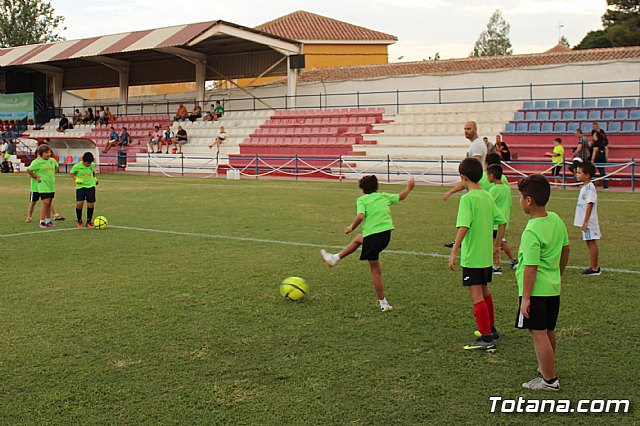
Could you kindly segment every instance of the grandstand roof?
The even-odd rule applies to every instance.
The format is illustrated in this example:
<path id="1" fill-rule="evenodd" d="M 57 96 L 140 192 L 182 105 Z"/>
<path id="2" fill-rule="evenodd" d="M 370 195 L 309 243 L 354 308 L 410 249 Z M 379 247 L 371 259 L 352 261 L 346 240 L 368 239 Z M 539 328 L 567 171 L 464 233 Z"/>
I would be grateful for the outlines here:
<path id="1" fill-rule="evenodd" d="M 567 52 L 548 52 L 537 54 L 532 54 L 486 57 L 472 57 L 460 59 L 435 60 L 412 62 L 404 62 L 375 65 L 368 65 L 325 68 L 316 68 L 304 71 L 300 81 L 304 82 L 323 81 L 336 81 L 408 75 L 460 73 L 489 70 L 535 67 L 539 66 L 626 60 L 633 59 L 640 60 L 640 46 L 581 50 L 571 50 Z"/>
<path id="2" fill-rule="evenodd" d="M 392 35 L 372 30 L 334 19 L 301 10 L 289 14 L 257 26 L 256 29 L 289 38 L 304 41 L 308 43 L 311 41 L 336 42 L 363 42 L 365 41 L 373 43 L 392 44 L 397 41 L 397 37 Z"/>
<path id="3" fill-rule="evenodd" d="M 0 67 L 64 71 L 64 89 L 118 86 L 118 78 L 113 66 L 129 64 L 131 68 L 131 85 L 195 81 L 193 66 L 184 57 L 206 58 L 208 63 L 223 75 L 233 78 L 257 76 L 285 54 L 296 54 L 300 52 L 300 42 L 224 21 L 213 21 L 167 27 L 74 40 L 21 46 L 0 49 Z M 270 70 L 270 75 L 286 75 L 286 64 Z M 207 79 L 219 79 L 221 75 L 208 72 Z"/>

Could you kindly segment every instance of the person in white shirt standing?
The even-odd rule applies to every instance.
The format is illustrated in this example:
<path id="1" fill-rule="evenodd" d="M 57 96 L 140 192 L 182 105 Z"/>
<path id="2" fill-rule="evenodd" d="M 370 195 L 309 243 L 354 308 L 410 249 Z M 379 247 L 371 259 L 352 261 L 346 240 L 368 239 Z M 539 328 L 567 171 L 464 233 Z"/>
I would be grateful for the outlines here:
<path id="1" fill-rule="evenodd" d="M 599 256 L 597 242 L 601 237 L 597 209 L 597 194 L 595 185 L 590 180 L 595 176 L 596 170 L 594 164 L 589 161 L 585 161 L 582 165 L 578 166 L 576 173 L 576 178 L 583 183 L 577 202 L 574 223 L 575 226 L 581 227 L 583 240 L 586 241 L 589 253 L 590 261 L 590 267 L 581 272 L 584 275 L 600 275 L 601 273 L 598 257 Z"/>

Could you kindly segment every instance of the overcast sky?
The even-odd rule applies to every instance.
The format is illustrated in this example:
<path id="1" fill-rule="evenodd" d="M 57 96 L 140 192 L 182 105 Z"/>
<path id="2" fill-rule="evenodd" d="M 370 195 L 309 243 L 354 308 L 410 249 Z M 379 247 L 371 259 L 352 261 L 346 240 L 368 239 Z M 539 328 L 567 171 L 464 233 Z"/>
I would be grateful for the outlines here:
<path id="1" fill-rule="evenodd" d="M 489 18 L 495 9 L 501 9 L 504 17 L 511 25 L 510 38 L 515 53 L 535 53 L 544 51 L 554 46 L 559 39 L 559 25 L 563 25 L 560 33 L 567 37 L 572 46 L 578 43 L 588 31 L 602 28 L 601 17 L 606 10 L 606 0 L 504 0 L 500 1 L 466 0 L 364 0 L 338 1 L 334 0 L 312 1 L 308 0 L 267 2 L 254 0 L 226 1 L 198 0 L 173 1 L 161 0 L 52 0 L 56 13 L 65 17 L 67 30 L 62 33 L 69 40 L 74 39 L 204 21 L 223 20 L 250 27 L 260 24 L 298 10 L 304 10 L 397 36 L 398 42 L 390 47 L 389 60 L 395 61 L 402 56 L 402 61 L 426 59 L 439 52 L 442 59 L 467 57 L 480 33 L 486 28 Z"/>

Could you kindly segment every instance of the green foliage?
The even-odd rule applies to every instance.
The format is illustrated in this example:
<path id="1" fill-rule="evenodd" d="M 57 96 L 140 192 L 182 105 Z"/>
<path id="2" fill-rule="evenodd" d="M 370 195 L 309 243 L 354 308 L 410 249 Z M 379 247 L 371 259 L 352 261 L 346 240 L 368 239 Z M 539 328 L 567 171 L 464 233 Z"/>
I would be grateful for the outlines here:
<path id="1" fill-rule="evenodd" d="M 585 37 L 575 48 L 580 49 L 607 47 L 636 46 L 640 45 L 640 0 L 607 0 L 608 8 L 602 18 L 604 29 L 596 31 L 589 32 Z"/>
<path id="2" fill-rule="evenodd" d="M 487 30 L 483 31 L 476 42 L 471 56 L 479 57 L 480 56 L 499 56 L 512 54 L 512 46 L 509 37 L 510 26 L 502 16 L 501 10 L 497 9 L 492 15 L 487 25 Z"/>
<path id="3" fill-rule="evenodd" d="M 638 423 L 639 344 L 638 301 L 640 297 L 639 275 L 606 271 L 599 277 L 583 278 L 576 268 L 588 265 L 588 255 L 579 229 L 571 226 L 577 191 L 554 191 L 549 206 L 569 224 L 571 256 L 563 284 L 563 296 L 558 328 L 558 369 L 563 389 L 558 394 L 525 392 L 519 384 L 535 377 L 536 359 L 528 333 L 513 328 L 518 298 L 513 271 L 508 269 L 491 284 L 501 336 L 496 354 L 464 353 L 462 345 L 473 339 L 474 324 L 471 301 L 461 283 L 461 271 L 447 270 L 448 250 L 441 245 L 454 237 L 457 199 L 441 202 L 443 188 L 420 186 L 393 210 L 395 228 L 389 248 L 381 256 L 387 297 L 397 310 L 386 315 L 378 311 L 367 263 L 359 261 L 357 252 L 329 270 L 320 259 L 319 248 L 344 246 L 354 236 L 341 233 L 355 215 L 355 199 L 361 194 L 355 182 L 195 179 L 102 174 L 94 214 L 107 216 L 110 225 L 105 231 L 74 229 L 75 196 L 72 179 L 58 174 L 55 205 L 68 218 L 51 231 L 24 222 L 29 180 L 24 174 L 0 175 L 0 264 L 3 273 L 0 288 L 0 425 L 364 425 L 569 424 L 598 425 Z M 639 239 L 633 228 L 640 213 L 639 194 L 600 192 L 598 209 L 605 238 L 598 243 L 603 267 L 638 270 Z M 507 398 L 552 399 L 631 398 L 632 412 L 624 414 L 490 414 L 490 395 Z M 277 287 L 287 276 L 301 276 L 310 284 L 310 293 L 299 303 L 283 301 Z M 515 251 L 527 218 L 520 210 L 516 191 L 507 237 Z M 382 191 L 399 192 L 400 185 L 382 185 Z"/>
<path id="4" fill-rule="evenodd" d="M 570 47 L 570 44 L 567 38 L 563 34 L 558 42 L 568 47 Z"/>
<path id="5" fill-rule="evenodd" d="M 0 47 L 8 47 L 39 43 L 60 41 L 65 39 L 57 32 L 66 30 L 66 27 L 62 27 L 65 18 L 55 14 L 55 10 L 49 2 L 41 0 L 1 0 L 0 5 Z"/>
<path id="6" fill-rule="evenodd" d="M 597 30 L 595 31 L 590 31 L 583 39 L 579 44 L 574 47 L 574 49 L 583 49 L 604 48 L 613 47 L 613 46 L 606 30 Z"/>

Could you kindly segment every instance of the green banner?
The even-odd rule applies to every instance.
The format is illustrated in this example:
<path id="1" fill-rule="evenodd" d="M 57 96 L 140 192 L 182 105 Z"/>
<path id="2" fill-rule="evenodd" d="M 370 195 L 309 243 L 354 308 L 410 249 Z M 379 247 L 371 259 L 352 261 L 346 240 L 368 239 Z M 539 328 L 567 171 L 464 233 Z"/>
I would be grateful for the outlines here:
<path id="1" fill-rule="evenodd" d="M 34 119 L 34 97 L 33 93 L 22 93 L 20 94 L 0 94 L 0 120 L 20 120 L 26 117 L 29 119 Z"/>

